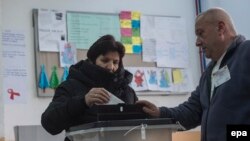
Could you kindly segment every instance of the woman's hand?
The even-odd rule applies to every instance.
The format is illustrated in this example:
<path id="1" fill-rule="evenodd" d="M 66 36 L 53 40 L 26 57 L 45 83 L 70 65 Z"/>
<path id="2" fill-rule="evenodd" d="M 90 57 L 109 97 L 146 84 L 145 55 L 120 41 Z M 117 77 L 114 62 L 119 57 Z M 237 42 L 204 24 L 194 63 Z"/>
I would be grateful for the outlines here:
<path id="1" fill-rule="evenodd" d="M 151 116 L 155 118 L 159 118 L 160 116 L 160 111 L 158 107 L 154 104 L 148 101 L 144 100 L 140 100 L 135 103 L 143 106 L 143 111 Z"/>
<path id="2" fill-rule="evenodd" d="M 108 102 L 110 98 L 109 92 L 103 88 L 92 88 L 85 96 L 85 101 L 88 107 L 92 107 L 95 104 L 104 104 Z"/>

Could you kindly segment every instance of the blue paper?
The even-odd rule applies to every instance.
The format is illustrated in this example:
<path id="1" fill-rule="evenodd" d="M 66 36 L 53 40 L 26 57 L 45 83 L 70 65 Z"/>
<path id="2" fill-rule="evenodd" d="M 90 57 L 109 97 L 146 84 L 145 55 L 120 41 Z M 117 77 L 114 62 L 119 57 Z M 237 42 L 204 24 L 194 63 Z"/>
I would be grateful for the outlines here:
<path id="1" fill-rule="evenodd" d="M 45 90 L 45 89 L 49 87 L 49 83 L 45 69 L 45 67 L 43 63 L 41 66 L 40 78 L 39 81 L 39 88 L 43 89 L 44 92 Z"/>

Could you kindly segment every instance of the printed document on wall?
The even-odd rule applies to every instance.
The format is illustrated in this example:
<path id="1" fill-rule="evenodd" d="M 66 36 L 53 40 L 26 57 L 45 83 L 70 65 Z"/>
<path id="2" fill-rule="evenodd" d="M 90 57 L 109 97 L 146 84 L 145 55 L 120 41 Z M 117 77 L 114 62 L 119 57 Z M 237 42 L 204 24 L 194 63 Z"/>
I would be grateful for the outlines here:
<path id="1" fill-rule="evenodd" d="M 189 63 L 188 60 L 189 56 L 188 55 L 188 49 L 187 36 L 185 23 L 183 19 L 181 18 L 176 18 L 156 17 L 155 20 L 157 36 L 156 39 L 156 54 L 157 66 L 160 67 L 182 68 L 187 68 Z"/>
<path id="2" fill-rule="evenodd" d="M 143 40 L 143 42 L 142 47 L 143 45 L 142 52 L 142 58 L 144 62 L 156 62 L 156 48 L 155 25 L 155 17 L 153 16 L 141 16 L 141 36 Z"/>
<path id="3" fill-rule="evenodd" d="M 24 32 L 6 30 L 2 32 L 2 41 L 3 49 L 2 53 L 3 67 L 3 88 L 2 93 L 4 98 L 4 102 L 9 104 L 22 103 L 26 103 L 27 99 L 27 82 L 27 70 L 27 65 L 26 50 L 25 37 Z"/>
<path id="4" fill-rule="evenodd" d="M 65 41 L 66 41 L 66 21 L 65 16 L 66 18 L 65 11 L 54 10 L 44 9 L 39 9 L 38 14 L 38 26 L 39 46 L 39 50 L 42 51 L 58 52 L 59 50 L 59 46 L 60 42 Z"/>
<path id="5" fill-rule="evenodd" d="M 84 13 L 71 12 L 67 12 L 67 31 L 68 41 L 72 43 L 76 46 L 77 49 L 89 49 L 90 46 L 99 38 L 104 35 L 109 34 L 114 36 L 116 40 L 119 40 L 121 36 L 120 31 L 119 15 L 104 14 Z"/>

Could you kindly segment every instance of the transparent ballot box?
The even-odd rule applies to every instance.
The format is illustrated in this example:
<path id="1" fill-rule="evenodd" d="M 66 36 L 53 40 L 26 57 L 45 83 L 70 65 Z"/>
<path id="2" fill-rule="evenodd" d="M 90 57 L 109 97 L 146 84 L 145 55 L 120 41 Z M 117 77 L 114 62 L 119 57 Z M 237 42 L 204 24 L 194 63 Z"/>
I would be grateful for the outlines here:
<path id="1" fill-rule="evenodd" d="M 72 127 L 66 132 L 66 136 L 72 141 L 171 141 L 172 139 L 172 132 L 178 130 L 184 130 L 184 128 L 177 122 L 176 122 L 172 119 L 137 119 L 133 120 L 126 120 L 104 121 L 99 121 L 95 122 Z"/>

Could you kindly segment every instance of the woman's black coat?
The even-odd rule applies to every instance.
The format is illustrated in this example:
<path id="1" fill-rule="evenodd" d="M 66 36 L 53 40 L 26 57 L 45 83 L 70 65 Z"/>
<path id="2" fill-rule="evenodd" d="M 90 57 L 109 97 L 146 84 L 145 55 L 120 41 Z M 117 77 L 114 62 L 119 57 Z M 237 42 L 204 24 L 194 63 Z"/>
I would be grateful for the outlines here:
<path id="1" fill-rule="evenodd" d="M 87 60 L 83 60 L 74 65 L 70 66 L 69 75 L 67 80 L 60 84 L 56 90 L 52 101 L 42 115 L 41 123 L 44 128 L 50 133 L 54 135 L 60 133 L 61 131 L 69 129 L 69 127 L 94 121 L 95 119 L 94 115 L 91 113 L 91 109 L 86 105 L 85 100 L 85 96 L 91 88 L 98 87 L 102 87 L 104 88 L 122 100 L 126 103 L 130 104 L 134 104 L 138 99 L 133 89 L 128 85 L 132 80 L 132 74 L 122 68 L 115 73 L 111 73 L 106 70 L 105 69 L 91 63 Z"/>

